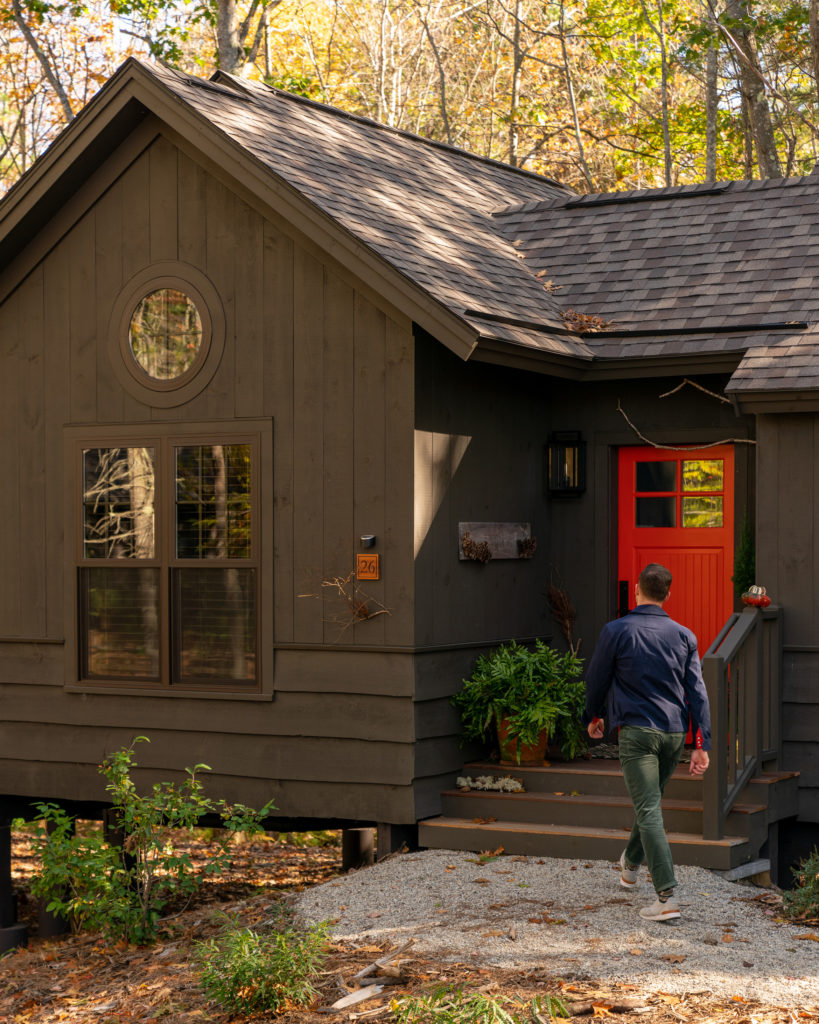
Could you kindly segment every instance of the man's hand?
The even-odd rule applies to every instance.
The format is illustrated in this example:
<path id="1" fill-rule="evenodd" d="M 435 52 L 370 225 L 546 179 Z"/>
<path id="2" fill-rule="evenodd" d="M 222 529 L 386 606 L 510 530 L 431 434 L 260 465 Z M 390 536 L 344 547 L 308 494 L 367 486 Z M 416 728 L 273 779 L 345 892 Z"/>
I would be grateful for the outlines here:
<path id="1" fill-rule="evenodd" d="M 710 761 L 708 751 L 697 748 L 691 752 L 690 771 L 690 775 L 700 776 L 704 774 L 708 768 Z"/>
<path id="2" fill-rule="evenodd" d="M 605 722 L 603 718 L 594 718 L 588 726 L 587 729 L 588 735 L 593 739 L 602 739 L 604 735 Z"/>

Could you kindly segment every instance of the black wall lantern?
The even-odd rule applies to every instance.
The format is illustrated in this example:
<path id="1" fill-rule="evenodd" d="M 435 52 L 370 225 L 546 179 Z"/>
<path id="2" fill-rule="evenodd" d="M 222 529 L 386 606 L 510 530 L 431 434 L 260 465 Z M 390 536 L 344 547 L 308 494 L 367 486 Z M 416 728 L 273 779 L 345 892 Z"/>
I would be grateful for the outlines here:
<path id="1" fill-rule="evenodd" d="M 549 437 L 547 448 L 547 484 L 549 495 L 556 497 L 569 497 L 578 496 L 584 493 L 586 485 L 586 444 L 579 431 L 564 431 L 552 433 Z"/>

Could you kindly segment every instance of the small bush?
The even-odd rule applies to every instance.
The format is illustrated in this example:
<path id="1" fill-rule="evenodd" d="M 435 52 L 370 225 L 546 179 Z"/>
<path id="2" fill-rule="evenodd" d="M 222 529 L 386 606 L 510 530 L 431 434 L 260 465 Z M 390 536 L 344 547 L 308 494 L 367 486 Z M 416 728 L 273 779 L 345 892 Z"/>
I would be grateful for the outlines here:
<path id="1" fill-rule="evenodd" d="M 262 933 L 231 922 L 217 938 L 197 944 L 201 983 L 208 996 L 224 1010 L 230 1012 L 254 1013 L 264 1011 L 277 1012 L 311 1004 L 318 994 L 312 982 L 323 968 L 327 938 L 326 924 L 317 925 L 303 933 L 286 926 L 269 933 Z"/>
<path id="2" fill-rule="evenodd" d="M 113 807 L 113 824 L 124 834 L 123 848 L 108 843 L 100 833 L 76 835 L 73 820 L 57 804 L 35 803 L 38 813 L 33 840 L 34 853 L 40 857 L 40 867 L 32 882 L 33 895 L 47 898 L 47 909 L 70 920 L 73 930 L 101 930 L 109 939 L 146 944 L 155 941 L 163 912 L 174 899 L 193 896 L 205 876 L 221 873 L 229 859 L 228 845 L 238 835 L 251 835 L 262 830 L 262 822 L 274 808 L 272 801 L 258 811 L 238 803 L 231 805 L 207 798 L 199 775 L 211 769 L 202 763 L 187 769 L 182 783 L 159 782 L 141 795 L 131 777 L 135 765 L 133 744 L 108 756 L 100 766 Z M 177 838 L 190 832 L 206 814 L 219 814 L 223 827 L 213 836 L 218 847 L 201 873 L 195 871 L 190 856 L 178 849 Z M 147 737 L 137 737 L 134 742 L 147 741 Z"/>
<path id="3" fill-rule="evenodd" d="M 787 916 L 795 918 L 819 918 L 819 852 L 815 846 L 808 859 L 801 862 L 798 868 L 792 869 L 796 882 L 796 888 L 783 892 L 783 909 Z"/>
<path id="4" fill-rule="evenodd" d="M 551 1018 L 570 1016 L 561 999 L 543 994 L 529 1003 L 502 995 L 492 996 L 477 992 L 467 994 L 459 987 L 442 987 L 423 997 L 413 997 L 393 1002 L 392 1007 L 395 1018 L 400 1024 L 523 1024 L 547 1016 Z"/>

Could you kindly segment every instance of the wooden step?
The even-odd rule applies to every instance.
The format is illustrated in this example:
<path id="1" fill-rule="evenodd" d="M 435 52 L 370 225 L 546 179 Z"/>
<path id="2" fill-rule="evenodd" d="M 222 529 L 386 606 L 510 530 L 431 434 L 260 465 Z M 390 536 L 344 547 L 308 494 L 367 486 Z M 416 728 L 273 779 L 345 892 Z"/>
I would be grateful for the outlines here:
<path id="1" fill-rule="evenodd" d="M 472 821 L 476 818 L 498 818 L 524 823 L 579 826 L 594 824 L 606 828 L 630 830 L 634 814 L 628 795 L 616 796 L 583 793 L 578 791 L 547 793 L 543 792 L 503 793 L 488 791 L 449 790 L 442 793 L 442 815 Z M 663 799 L 663 817 L 668 830 L 681 833 L 702 833 L 702 802 L 697 800 Z M 736 804 L 726 823 L 726 834 L 743 836 L 764 841 L 767 824 L 764 804 Z"/>
<path id="2" fill-rule="evenodd" d="M 515 766 L 489 762 L 475 762 L 465 765 L 460 775 L 473 777 L 487 775 L 520 779 L 528 792 L 580 791 L 585 794 L 593 794 L 619 796 L 627 794 L 619 761 L 601 758 L 568 762 L 552 762 L 547 765 L 529 765 Z M 699 799 L 702 791 L 702 778 L 689 775 L 688 765 L 679 765 L 668 782 L 665 794 L 670 799 Z M 761 799 L 753 802 L 765 802 Z"/>
<path id="3" fill-rule="evenodd" d="M 502 848 L 505 853 L 533 856 L 616 861 L 624 848 L 628 833 L 627 829 L 550 825 L 501 820 L 481 824 L 454 817 L 442 816 L 419 822 L 419 842 L 422 847 L 477 852 Z M 706 840 L 695 834 L 669 832 L 668 837 L 675 863 L 682 865 L 694 865 L 716 870 L 730 870 L 755 858 L 755 851 L 744 837 L 734 836 L 718 840 Z"/>

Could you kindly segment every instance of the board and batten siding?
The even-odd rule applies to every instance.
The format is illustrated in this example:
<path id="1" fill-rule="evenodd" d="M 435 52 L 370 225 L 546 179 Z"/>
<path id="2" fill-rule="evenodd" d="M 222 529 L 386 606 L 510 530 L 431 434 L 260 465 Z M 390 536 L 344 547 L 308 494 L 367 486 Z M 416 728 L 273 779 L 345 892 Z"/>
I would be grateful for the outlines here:
<path id="1" fill-rule="evenodd" d="M 758 473 L 756 539 L 756 573 L 758 582 L 766 587 L 774 602 L 783 607 L 783 743 L 782 768 L 799 772 L 799 821 L 819 823 L 819 590 L 819 413 L 790 413 L 757 415 Z"/>
<path id="2" fill-rule="evenodd" d="M 430 702 L 430 713 L 436 715 L 436 744 L 441 764 L 446 750 L 448 769 L 436 779 L 442 785 L 457 772 L 471 752 L 460 747 L 460 722 L 447 703 L 473 669 L 476 658 L 500 641 L 540 637 L 564 651 L 567 644 L 548 607 L 549 583 L 564 587 L 577 612 L 573 635 L 584 660 L 591 656 L 600 628 L 617 614 L 617 448 L 640 443 L 617 408 L 621 402 L 649 437 L 668 444 L 699 444 L 746 436 L 753 430 L 752 418 L 738 419 L 731 407 L 692 387 L 661 399 L 674 385 L 663 379 L 579 382 L 476 362 L 464 364 L 432 339 L 420 333 L 416 353 L 416 635 L 419 648 L 430 648 L 416 657 L 416 695 Z M 529 522 L 538 547 L 531 559 L 499 559 L 480 564 L 459 560 L 458 523 L 481 522 Z M 580 431 L 587 444 L 587 485 L 582 497 L 554 498 L 547 494 L 545 448 L 552 431 Z M 737 532 L 751 492 L 752 449 L 737 444 L 735 486 Z M 701 378 L 710 391 L 721 392 L 726 378 Z M 435 781 L 430 767 L 426 776 L 428 793 Z"/>
<path id="3" fill-rule="evenodd" d="M 46 227 L 54 238 L 0 307 L 0 522 L 0 700 L 4 708 L 0 749 L 0 794 L 98 801 L 105 797 L 95 768 L 101 757 L 144 733 L 152 739 L 136 751 L 144 779 L 153 780 L 203 760 L 214 768 L 208 787 L 229 799 L 259 804 L 273 796 L 283 816 L 414 822 L 415 731 L 413 645 L 413 418 L 414 350 L 410 323 L 337 264 L 201 160 L 186 143 L 158 134 L 101 188 L 94 204 Z M 273 440 L 272 488 L 273 554 L 261 571 L 274 574 L 270 615 L 261 632 L 264 656 L 274 658 L 273 701 L 66 692 L 62 644 L 73 625 L 73 609 L 65 607 L 64 492 L 75 487 L 74 468 L 63 465 L 63 429 L 118 427 L 193 422 L 240 429 L 242 419 L 270 421 Z M 182 406 L 162 408 L 146 404 L 121 385 L 112 365 L 111 310 L 129 280 L 156 262 L 179 260 L 206 274 L 219 294 L 225 311 L 226 341 L 222 359 L 208 387 Z M 330 582 L 351 576 L 361 534 L 376 534 L 382 579 L 363 585 L 371 609 L 386 612 L 362 622 Z"/>

